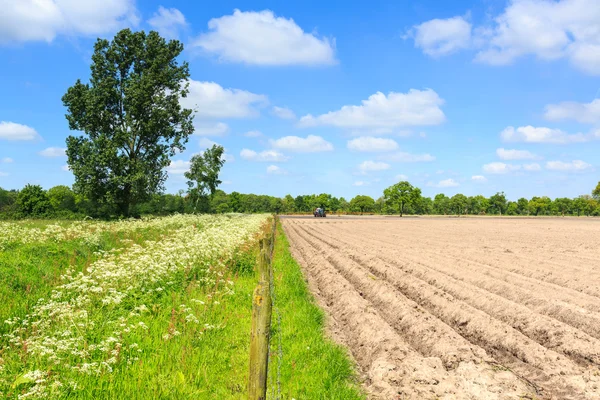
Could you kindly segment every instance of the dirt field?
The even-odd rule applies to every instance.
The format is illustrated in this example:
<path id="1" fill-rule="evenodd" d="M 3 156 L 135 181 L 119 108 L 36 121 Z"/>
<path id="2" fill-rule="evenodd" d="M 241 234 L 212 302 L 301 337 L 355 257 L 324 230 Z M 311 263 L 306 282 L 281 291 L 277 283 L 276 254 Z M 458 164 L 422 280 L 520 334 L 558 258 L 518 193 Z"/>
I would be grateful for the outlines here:
<path id="1" fill-rule="evenodd" d="M 361 370 L 369 396 L 378 399 L 600 399 L 600 220 L 580 219 L 505 219 L 467 218 L 463 219 L 335 218 L 286 218 L 282 220 L 294 255 L 301 264 L 312 289 L 329 316 L 331 335 L 347 346 Z"/>

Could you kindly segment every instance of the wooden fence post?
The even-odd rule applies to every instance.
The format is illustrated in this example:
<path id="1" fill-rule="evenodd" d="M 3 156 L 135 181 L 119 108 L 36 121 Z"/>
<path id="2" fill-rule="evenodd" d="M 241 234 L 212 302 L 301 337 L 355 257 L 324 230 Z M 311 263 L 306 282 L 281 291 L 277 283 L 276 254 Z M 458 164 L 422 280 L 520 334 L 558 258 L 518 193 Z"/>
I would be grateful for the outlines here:
<path id="1" fill-rule="evenodd" d="M 270 249 L 273 238 L 272 233 L 260 240 L 260 245 L 261 249 L 259 259 L 258 267 L 260 278 L 259 282 L 254 291 L 253 297 L 252 320 L 250 351 L 250 366 L 248 386 L 248 396 L 249 400 L 265 400 L 267 391 L 268 361 L 270 330 L 272 310 L 272 302 L 270 290 L 271 268 L 271 254 Z"/>

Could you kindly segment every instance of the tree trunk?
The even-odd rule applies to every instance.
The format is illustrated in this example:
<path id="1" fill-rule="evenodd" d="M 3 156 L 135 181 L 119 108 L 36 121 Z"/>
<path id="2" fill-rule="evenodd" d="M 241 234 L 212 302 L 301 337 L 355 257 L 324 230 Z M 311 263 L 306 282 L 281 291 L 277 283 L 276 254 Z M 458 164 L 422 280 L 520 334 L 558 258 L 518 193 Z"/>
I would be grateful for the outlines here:
<path id="1" fill-rule="evenodd" d="M 403 202 L 401 202 L 400 207 L 400 217 L 404 216 L 403 215 Z"/>

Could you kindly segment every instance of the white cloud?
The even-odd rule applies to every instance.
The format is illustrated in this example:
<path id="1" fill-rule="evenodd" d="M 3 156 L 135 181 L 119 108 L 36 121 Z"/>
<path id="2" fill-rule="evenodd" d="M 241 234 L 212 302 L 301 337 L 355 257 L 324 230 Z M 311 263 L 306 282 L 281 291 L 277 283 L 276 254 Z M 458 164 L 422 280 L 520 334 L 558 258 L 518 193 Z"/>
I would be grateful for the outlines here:
<path id="1" fill-rule="evenodd" d="M 391 139 L 379 138 L 367 136 L 364 136 L 348 141 L 347 144 L 348 149 L 356 151 L 367 152 L 381 152 L 397 150 L 398 146 L 397 142 Z"/>
<path id="2" fill-rule="evenodd" d="M 259 115 L 259 108 L 267 104 L 269 99 L 265 96 L 238 89 L 225 89 L 218 84 L 213 82 L 204 82 L 189 80 L 189 94 L 180 100 L 183 107 L 194 110 L 197 118 L 242 118 L 255 117 Z"/>
<path id="3" fill-rule="evenodd" d="M 65 157 L 66 155 L 66 148 L 53 147 L 50 147 L 43 150 L 38 153 L 39 154 L 44 157 Z"/>
<path id="4" fill-rule="evenodd" d="M 9 173 L 8 173 L 1 171 L 0 172 L 0 177 L 4 177 L 9 176 Z"/>
<path id="5" fill-rule="evenodd" d="M 594 99 L 591 103 L 564 102 L 557 104 L 551 104 L 546 106 L 545 115 L 544 115 L 546 119 L 551 121 L 572 120 L 582 123 L 596 124 L 600 122 L 600 99 Z"/>
<path id="6" fill-rule="evenodd" d="M 272 109 L 273 114 L 282 119 L 296 119 L 296 115 L 295 114 L 291 109 L 284 107 L 273 106 Z"/>
<path id="7" fill-rule="evenodd" d="M 333 151 L 333 145 L 322 138 L 321 136 L 309 135 L 305 138 L 294 136 L 288 136 L 272 141 L 271 142 L 272 146 L 279 149 L 292 151 L 295 152 L 302 152 L 306 153 L 313 152 L 318 152 Z"/>
<path id="8" fill-rule="evenodd" d="M 528 164 L 524 164 L 522 168 L 526 171 L 533 172 L 539 171 L 541 170 L 541 166 L 537 163 L 532 163 Z"/>
<path id="9" fill-rule="evenodd" d="M 271 10 L 242 12 L 236 8 L 233 14 L 211 19 L 208 23 L 209 32 L 201 34 L 192 44 L 208 53 L 216 55 L 220 60 L 228 62 L 241 62 L 246 64 L 279 66 L 284 65 L 330 65 L 336 63 L 335 54 L 335 41 L 324 38 L 320 38 L 315 34 L 305 33 L 293 20 L 275 16 Z"/>
<path id="10" fill-rule="evenodd" d="M 267 172 L 268 174 L 277 175 L 286 175 L 288 172 L 278 166 L 274 165 L 271 165 L 267 167 Z"/>
<path id="11" fill-rule="evenodd" d="M 309 114 L 300 119 L 299 126 L 304 127 L 323 125 L 329 125 L 342 128 L 361 129 L 387 129 L 407 126 L 430 125 L 439 125 L 445 121 L 445 116 L 440 106 L 444 104 L 444 100 L 440 98 L 436 92 L 431 89 L 421 90 L 412 89 L 407 93 L 390 92 L 387 96 L 383 92 L 378 92 L 370 96 L 367 100 L 363 100 L 361 105 L 346 105 L 337 111 L 333 111 L 315 117 Z"/>
<path id="12" fill-rule="evenodd" d="M 600 9 L 596 0 L 562 0 L 558 1 L 540 0 L 513 0 L 495 20 L 494 26 L 486 31 L 489 36 L 481 38 L 486 42 L 485 48 L 475 56 L 478 61 L 496 65 L 510 64 L 518 58 L 527 55 L 534 55 L 543 60 L 552 60 L 566 58 L 578 68 L 591 74 L 600 74 L 600 29 L 598 25 L 600 18 Z"/>
<path id="13" fill-rule="evenodd" d="M 166 167 L 167 172 L 172 174 L 179 175 L 183 174 L 188 171 L 189 171 L 190 167 L 190 161 L 178 160 L 173 160 L 167 168 Z"/>
<path id="14" fill-rule="evenodd" d="M 487 178 L 485 176 L 479 175 L 475 175 L 473 176 L 472 176 L 471 180 L 477 183 L 483 183 L 487 182 Z"/>
<path id="15" fill-rule="evenodd" d="M 34 128 L 24 125 L 12 122 L 0 121 L 0 139 L 12 141 L 22 141 L 35 140 L 40 137 Z"/>
<path id="16" fill-rule="evenodd" d="M 575 134 L 569 134 L 559 129 L 553 129 L 545 127 L 540 127 L 526 126 L 515 128 L 511 126 L 503 130 L 500 135 L 505 142 L 547 143 L 561 144 L 576 143 L 580 143 L 600 139 L 600 131 L 593 132 L 588 134 L 579 133 Z"/>
<path id="17" fill-rule="evenodd" d="M 251 138 L 255 138 L 264 136 L 263 135 L 262 132 L 261 132 L 257 130 L 253 130 L 245 133 L 244 136 Z"/>
<path id="18" fill-rule="evenodd" d="M 408 180 L 408 176 L 403 174 L 398 174 L 400 175 L 396 175 L 395 179 L 399 181 L 406 181 Z"/>
<path id="19" fill-rule="evenodd" d="M 194 134 L 201 136 L 223 136 L 229 132 L 229 127 L 226 123 L 220 122 L 215 123 L 209 122 L 203 122 L 199 121 L 199 122 L 194 121 Z"/>
<path id="20" fill-rule="evenodd" d="M 0 8 L 2 12 L 0 16 L 0 43 L 7 43 L 31 41 L 42 41 L 51 42 L 58 34 L 71 35 L 96 36 L 116 31 L 127 26 L 136 26 L 139 21 L 134 0 L 88 0 L 84 1 L 74 0 L 0 0 Z"/>
<path id="21" fill-rule="evenodd" d="M 362 174 L 366 174 L 370 172 L 381 171 L 389 169 L 391 167 L 389 164 L 382 162 L 369 161 L 365 161 L 358 165 L 359 170 Z"/>
<path id="22" fill-rule="evenodd" d="M 483 165 L 483 170 L 488 173 L 493 174 L 504 174 L 521 169 L 521 166 L 519 165 L 508 164 L 500 162 L 493 162 L 488 164 Z"/>
<path id="23" fill-rule="evenodd" d="M 532 160 L 539 159 L 539 156 L 528 151 L 522 150 L 510 149 L 498 148 L 496 151 L 497 156 L 502 160 Z"/>
<path id="24" fill-rule="evenodd" d="M 369 182 L 363 181 L 355 181 L 353 184 L 353 186 L 362 187 L 360 186 L 365 186 L 369 185 Z"/>
<path id="25" fill-rule="evenodd" d="M 546 169 L 551 170 L 561 171 L 568 172 L 572 172 L 583 171 L 591 168 L 592 165 L 581 160 L 573 160 L 572 162 L 552 161 L 548 161 L 546 164 Z"/>
<path id="26" fill-rule="evenodd" d="M 471 24 L 463 17 L 458 16 L 453 18 L 443 19 L 434 19 L 413 27 L 409 34 L 409 36 L 414 38 L 415 43 L 415 47 L 422 49 L 425 54 L 435 57 L 447 55 L 470 46 L 471 38 Z"/>
<path id="27" fill-rule="evenodd" d="M 15 161 L 11 158 L 7 157 L 0 159 L 0 163 L 12 163 Z"/>
<path id="28" fill-rule="evenodd" d="M 442 188 L 457 187 L 461 185 L 453 179 L 449 177 L 449 179 L 439 181 L 439 182 L 435 184 L 431 183 L 427 185 L 439 188 Z"/>
<path id="29" fill-rule="evenodd" d="M 255 151 L 248 149 L 243 149 L 240 153 L 241 158 L 248 161 L 263 162 L 285 162 L 290 158 L 277 151 L 273 150 L 266 150 L 259 153 Z"/>
<path id="30" fill-rule="evenodd" d="M 205 137 L 202 137 L 198 142 L 198 143 L 201 148 L 209 148 L 213 146 L 214 145 L 218 145 L 220 144 L 216 142 Z"/>
<path id="31" fill-rule="evenodd" d="M 378 157 L 384 160 L 394 162 L 430 162 L 435 160 L 435 157 L 427 153 L 423 154 L 413 154 L 405 152 L 397 152 L 392 154 Z"/>
<path id="32" fill-rule="evenodd" d="M 160 33 L 164 37 L 168 39 L 178 39 L 180 29 L 185 28 L 187 24 L 185 17 L 177 8 L 170 8 L 168 9 L 160 5 L 159 8 L 148 21 L 149 25 Z"/>
<path id="33" fill-rule="evenodd" d="M 69 165 L 63 165 L 61 168 L 62 171 L 69 172 L 70 170 L 70 169 Z"/>

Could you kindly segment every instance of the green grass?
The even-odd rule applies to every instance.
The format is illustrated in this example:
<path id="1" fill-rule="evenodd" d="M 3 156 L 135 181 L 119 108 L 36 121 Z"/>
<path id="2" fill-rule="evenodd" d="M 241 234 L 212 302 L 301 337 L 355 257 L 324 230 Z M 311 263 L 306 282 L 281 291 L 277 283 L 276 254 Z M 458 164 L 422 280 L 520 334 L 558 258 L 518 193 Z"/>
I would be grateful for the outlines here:
<path id="1" fill-rule="evenodd" d="M 0 305 L 0 336 L 5 333 L 10 327 L 2 323 L 9 317 L 23 317 L 40 298 L 46 298 L 50 295 L 53 288 L 62 283 L 61 276 L 69 268 L 77 272 L 82 271 L 102 255 L 98 252 L 126 247 L 134 243 L 141 244 L 147 240 L 155 240 L 161 237 L 164 233 L 156 229 L 142 229 L 128 233 L 105 232 L 100 235 L 99 240 L 92 243 L 87 242 L 83 239 L 69 240 L 58 242 L 51 241 L 32 243 L 11 243 L 0 254 Z"/>
<path id="2" fill-rule="evenodd" d="M 365 399 L 364 395 L 359 388 L 352 364 L 345 350 L 331 341 L 324 331 L 324 313 L 316 304 L 304 280 L 300 267 L 289 251 L 289 243 L 279 224 L 276 238 L 273 263 L 275 300 L 278 311 L 274 309 L 272 323 L 274 334 L 271 340 L 271 361 L 269 373 L 270 399 L 274 389 L 277 394 L 278 364 L 280 369 L 280 392 L 283 399 Z M 281 341 L 281 357 L 278 349 Z M 281 318 L 280 324 L 278 320 L 279 314 Z"/>

